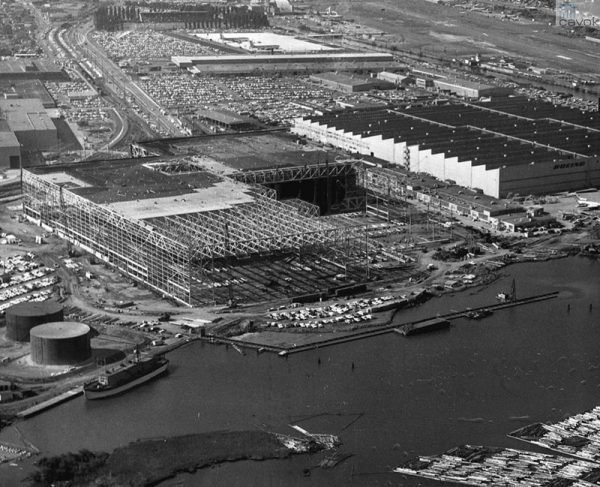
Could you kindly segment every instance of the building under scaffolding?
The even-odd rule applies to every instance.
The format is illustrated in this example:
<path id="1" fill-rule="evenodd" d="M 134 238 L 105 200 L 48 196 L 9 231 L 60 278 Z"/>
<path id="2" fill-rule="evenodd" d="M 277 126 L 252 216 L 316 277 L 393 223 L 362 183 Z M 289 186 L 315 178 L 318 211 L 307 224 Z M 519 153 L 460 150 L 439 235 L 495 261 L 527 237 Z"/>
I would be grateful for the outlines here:
<path id="1" fill-rule="evenodd" d="M 309 203 L 289 203 L 277 201 L 275 190 L 238 181 L 216 161 L 201 157 L 180 158 L 141 160 L 119 160 L 33 168 L 23 171 L 24 212 L 32 220 L 52 228 L 60 236 L 85 249 L 137 281 L 183 304 L 190 305 L 207 302 L 207 296 L 218 302 L 231 299 L 232 287 L 249 279 L 247 268 L 240 276 L 223 278 L 232 263 L 273 256 L 289 256 L 316 253 L 336 269 L 320 279 L 323 286 L 335 286 L 335 273 L 346 272 L 366 257 L 365 229 L 363 225 L 347 226 L 337 225 L 330 220 L 317 218 Z M 277 282 L 262 282 L 261 287 L 277 286 Z M 298 290 L 306 292 L 308 284 Z"/>

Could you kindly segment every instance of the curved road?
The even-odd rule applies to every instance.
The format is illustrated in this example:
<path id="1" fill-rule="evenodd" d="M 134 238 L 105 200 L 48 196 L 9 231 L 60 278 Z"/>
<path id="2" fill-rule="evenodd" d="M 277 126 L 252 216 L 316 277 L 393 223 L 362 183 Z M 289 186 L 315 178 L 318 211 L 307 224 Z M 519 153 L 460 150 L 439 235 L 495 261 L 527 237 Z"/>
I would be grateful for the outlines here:
<path id="1" fill-rule="evenodd" d="M 164 130 L 169 134 L 177 136 L 182 134 L 179 126 L 172 122 L 170 118 L 164 115 L 160 106 L 110 59 L 102 49 L 89 39 L 89 35 L 93 30 L 92 22 L 76 26 L 69 31 L 69 37 L 72 43 L 71 47 L 76 51 L 80 53 L 81 57 L 86 57 L 92 61 L 104 75 L 107 83 L 111 83 L 117 86 L 122 93 L 126 93 L 133 97 L 141 108 Z"/>

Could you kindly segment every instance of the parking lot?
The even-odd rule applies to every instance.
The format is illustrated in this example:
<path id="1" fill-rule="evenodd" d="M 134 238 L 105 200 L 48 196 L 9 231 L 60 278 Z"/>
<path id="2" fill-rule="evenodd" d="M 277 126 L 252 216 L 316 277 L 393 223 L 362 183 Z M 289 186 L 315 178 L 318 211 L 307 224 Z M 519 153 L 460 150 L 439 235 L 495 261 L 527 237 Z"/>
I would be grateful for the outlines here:
<path id="1" fill-rule="evenodd" d="M 3 313 L 5 309 L 22 302 L 46 301 L 52 293 L 52 286 L 58 281 L 52 269 L 44 266 L 37 260 L 35 255 L 30 253 L 11 256 L 0 260 L 0 269 L 2 272 L 0 275 L 0 313 Z"/>
<path id="2" fill-rule="evenodd" d="M 271 75 L 221 76 L 196 76 L 183 72 L 162 73 L 140 77 L 139 85 L 165 110 L 176 111 L 180 114 L 192 113 L 198 108 L 224 108 L 242 114 L 251 115 L 268 124 L 287 123 L 293 118 L 305 115 L 313 110 L 307 106 L 315 105 L 323 109 L 336 107 L 336 100 L 357 100 L 359 95 L 344 95 L 329 89 L 313 85 L 303 78 L 290 76 L 282 77 Z"/>
<path id="3" fill-rule="evenodd" d="M 67 121 L 75 124 L 84 132 L 86 141 L 92 146 L 104 145 L 110 138 L 113 128 L 113 123 L 109 117 L 110 108 L 98 95 L 96 91 L 92 90 L 87 84 L 80 81 L 71 81 L 62 83 L 48 82 L 44 83 L 48 91 L 56 102 L 61 114 Z"/>
<path id="4" fill-rule="evenodd" d="M 115 32 L 95 31 L 92 35 L 92 39 L 105 50 L 109 57 L 114 60 L 130 59 L 134 61 L 161 58 L 169 59 L 173 56 L 184 56 L 217 55 L 221 51 L 203 45 L 185 41 L 154 31 L 135 31 Z"/>

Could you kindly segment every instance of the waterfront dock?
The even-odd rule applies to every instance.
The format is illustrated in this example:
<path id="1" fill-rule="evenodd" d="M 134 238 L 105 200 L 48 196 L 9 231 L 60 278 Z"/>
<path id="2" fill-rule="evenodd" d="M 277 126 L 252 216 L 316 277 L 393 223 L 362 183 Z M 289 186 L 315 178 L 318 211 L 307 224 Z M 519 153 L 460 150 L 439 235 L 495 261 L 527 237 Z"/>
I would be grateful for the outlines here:
<path id="1" fill-rule="evenodd" d="M 553 424 L 535 423 L 519 429 L 508 434 L 508 436 L 531 444 L 545 448 L 563 455 L 570 455 L 580 459 L 600 464 L 600 406 L 593 409 L 570 417 L 562 421 Z"/>
<path id="2" fill-rule="evenodd" d="M 452 449 L 441 455 L 433 456 L 421 456 L 395 469 L 394 472 L 406 475 L 480 487 L 490 486 L 499 487 L 529 486 L 546 487 L 589 487 L 599 485 L 597 465 L 588 461 L 505 448 L 464 445 Z"/>
<path id="3" fill-rule="evenodd" d="M 35 415 L 50 408 L 74 398 L 82 394 L 83 392 L 83 386 L 79 386 L 63 393 L 41 402 L 33 406 L 18 413 L 16 417 L 23 418 L 27 418 Z"/>
<path id="4" fill-rule="evenodd" d="M 233 339 L 233 338 L 214 336 L 207 336 L 198 339 L 204 342 L 219 344 L 235 347 L 241 347 L 253 349 L 260 353 L 265 352 L 270 352 L 279 354 L 288 350 L 286 347 L 281 347 L 273 345 L 266 345 L 248 341 Z"/>
<path id="5" fill-rule="evenodd" d="M 428 323 L 451 322 L 456 319 L 468 317 L 470 313 L 484 312 L 488 313 L 518 306 L 535 303 L 556 298 L 559 292 L 551 292 L 517 299 L 490 304 L 476 308 L 471 308 L 438 315 L 402 324 L 394 323 L 393 319 L 387 324 L 362 328 L 351 332 L 337 334 L 330 338 L 326 338 L 300 346 L 288 348 L 229 338 L 212 336 L 204 339 L 212 343 L 222 343 L 276 353 L 283 357 L 288 355 L 345 343 L 393 332 L 403 335 L 412 335 L 405 330 L 419 328 Z"/>

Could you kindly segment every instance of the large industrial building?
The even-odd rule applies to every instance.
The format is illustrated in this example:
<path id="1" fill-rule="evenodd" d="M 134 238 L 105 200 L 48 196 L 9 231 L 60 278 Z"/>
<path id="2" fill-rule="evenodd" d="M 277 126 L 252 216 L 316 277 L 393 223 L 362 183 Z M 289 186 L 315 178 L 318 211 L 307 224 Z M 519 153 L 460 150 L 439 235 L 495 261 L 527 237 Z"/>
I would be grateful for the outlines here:
<path id="1" fill-rule="evenodd" d="M 357 77 L 350 74 L 333 72 L 310 75 L 310 80 L 331 89 L 349 93 L 361 92 L 379 89 L 391 89 L 395 87 L 393 83 L 378 78 L 366 77 Z"/>
<path id="2" fill-rule="evenodd" d="M 37 99 L 0 99 L 0 117 L 5 120 L 11 132 L 13 132 L 24 150 L 28 151 L 49 150 L 56 150 L 58 143 L 58 136 L 57 129 L 52 120 L 46 111 L 41 101 Z"/>
<path id="3" fill-rule="evenodd" d="M 21 155 L 20 144 L 14 132 L 10 131 L 8 124 L 2 124 L 0 121 L 0 170 L 5 169 L 19 169 L 21 162 Z"/>
<path id="4" fill-rule="evenodd" d="M 286 256 L 291 253 L 318 252 L 333 254 L 364 242 L 364 226 L 348 227 L 312 216 L 309 203 L 294 204 L 277 200 L 275 191 L 264 186 L 245 184 L 241 180 L 255 181 L 259 176 L 239 172 L 205 155 L 145 160 L 117 160 L 31 168 L 23 172 L 24 212 L 30 219 L 53 228 L 59 235 L 82 247 L 137 281 L 185 305 L 203 302 L 212 294 L 214 300 L 227 299 L 227 289 L 246 281 L 254 281 L 256 295 L 274 294 L 283 288 L 296 289 L 296 284 L 285 276 L 285 264 L 281 264 L 269 278 L 265 272 L 250 278 L 253 271 L 246 269 L 232 277 L 225 271 L 232 262 L 249 262 L 250 257 Z M 323 286 L 334 286 L 339 269 L 324 271 L 329 264 L 323 262 L 313 275 Z M 273 170 L 271 175 L 260 174 L 261 182 L 287 173 Z M 346 170 L 345 164 L 334 164 L 332 169 Z"/>
<path id="5" fill-rule="evenodd" d="M 600 185 L 600 122 L 597 114 L 565 109 L 555 109 L 547 104 L 527 104 L 527 100 L 510 98 L 499 102 L 472 104 L 454 104 L 410 107 L 403 110 L 384 109 L 359 112 L 350 111 L 297 119 L 293 132 L 355 153 L 369 155 L 400 166 L 417 173 L 421 172 L 465 187 L 477 189 L 490 196 L 503 197 L 509 194 L 537 194 L 587 188 Z"/>
<path id="6" fill-rule="evenodd" d="M 377 73 L 377 78 L 388 82 L 392 83 L 397 86 L 405 86 L 410 84 L 414 84 L 415 81 L 413 77 L 409 76 L 406 74 L 384 71 Z"/>
<path id="7" fill-rule="evenodd" d="M 239 115 L 234 112 L 226 110 L 213 110 L 197 109 L 192 118 L 202 121 L 206 125 L 226 130 L 242 131 L 256 129 L 258 124 L 256 120 L 249 117 Z"/>
<path id="8" fill-rule="evenodd" d="M 69 77 L 62 68 L 56 65 L 52 62 L 41 59 L 12 59 L 0 61 L 0 80 L 30 80 L 35 79 L 47 81 L 68 81 Z"/>
<path id="9" fill-rule="evenodd" d="M 287 72 L 300 73 L 330 71 L 359 71 L 380 70 L 391 67 L 395 64 L 391 54 L 381 53 L 316 53 L 312 54 L 274 54 L 203 56 L 194 57 L 184 56 L 173 56 L 170 60 L 180 68 L 186 68 L 194 74 L 230 74 Z"/>
<path id="10" fill-rule="evenodd" d="M 512 94 L 514 91 L 512 88 L 490 85 L 463 79 L 453 78 L 455 79 L 433 79 L 433 86 L 442 92 L 447 92 L 463 98 L 477 99 L 482 97 L 505 96 Z"/>
<path id="11" fill-rule="evenodd" d="M 342 48 L 325 45 L 324 44 L 292 36 L 269 32 L 209 32 L 193 34 L 195 37 L 250 52 L 258 53 L 262 52 L 271 54 L 276 53 L 313 53 L 321 51 L 336 51 Z"/>
<path id="12" fill-rule="evenodd" d="M 436 88 L 438 91 L 469 99 L 476 99 L 484 97 L 504 97 L 515 93 L 512 88 L 482 83 L 476 80 L 471 80 L 441 71 L 418 68 L 414 68 L 412 73 L 416 80 L 416 86 Z"/>

